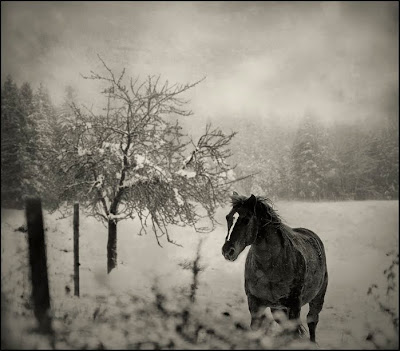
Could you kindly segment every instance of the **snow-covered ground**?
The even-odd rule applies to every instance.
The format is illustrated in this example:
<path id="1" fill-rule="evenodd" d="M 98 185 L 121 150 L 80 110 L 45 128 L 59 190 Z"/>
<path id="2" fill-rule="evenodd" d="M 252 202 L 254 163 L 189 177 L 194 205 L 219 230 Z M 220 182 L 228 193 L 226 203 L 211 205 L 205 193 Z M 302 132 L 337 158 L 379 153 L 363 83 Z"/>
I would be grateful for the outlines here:
<path id="1" fill-rule="evenodd" d="M 250 318 L 243 286 L 246 249 L 235 262 L 226 262 L 221 253 L 226 231 L 225 217 L 229 208 L 218 210 L 217 219 L 221 224 L 212 233 L 200 234 L 189 228 L 170 227 L 170 235 L 181 247 L 166 242 L 160 248 L 151 233 L 138 237 L 139 227 L 136 221 L 123 221 L 118 224 L 118 268 L 107 276 L 106 264 L 107 229 L 99 222 L 81 215 L 80 235 L 80 298 L 73 297 L 73 261 L 72 218 L 57 219 L 59 214 L 44 214 L 48 260 L 49 279 L 54 327 L 60 334 L 65 333 L 64 339 L 60 338 L 56 347 L 119 348 L 137 347 L 140 340 L 160 340 L 170 333 L 165 326 L 158 328 L 156 311 L 151 323 L 155 323 L 150 329 L 145 322 L 138 322 L 146 309 L 146 301 L 153 301 L 155 294 L 152 288 L 155 284 L 161 293 L 169 297 L 171 304 L 184 305 L 183 296 L 179 291 L 189 287 L 192 279 L 191 271 L 183 268 L 186 263 L 194 259 L 199 241 L 203 237 L 200 262 L 204 269 L 199 276 L 196 307 L 197 315 L 214 320 L 217 328 L 222 328 L 224 324 L 249 326 Z M 382 302 L 394 308 L 398 317 L 398 279 L 395 292 L 386 297 L 386 279 L 382 272 L 391 264 L 394 256 L 388 253 L 398 254 L 398 201 L 365 201 L 361 202 L 328 202 L 324 203 L 278 202 L 274 206 L 287 224 L 293 227 L 306 227 L 319 234 L 325 244 L 329 274 L 329 284 L 317 331 L 318 347 L 341 349 L 358 348 L 373 349 L 373 344 L 365 339 L 370 332 L 384 331 L 373 336 L 375 342 L 393 348 L 398 347 L 398 332 L 394 331 L 387 315 L 381 311 L 373 296 L 366 294 L 370 285 L 377 283 Z M 47 348 L 45 341 L 29 332 L 34 325 L 30 310 L 27 306 L 29 293 L 26 233 L 14 230 L 24 223 L 24 211 L 1 209 L 1 261 L 2 311 L 5 317 L 3 330 L 12 344 L 21 348 Z M 301 309 L 304 325 L 308 306 Z M 227 327 L 228 333 L 239 333 L 238 329 Z M 191 344 L 174 344 L 177 348 Z"/>

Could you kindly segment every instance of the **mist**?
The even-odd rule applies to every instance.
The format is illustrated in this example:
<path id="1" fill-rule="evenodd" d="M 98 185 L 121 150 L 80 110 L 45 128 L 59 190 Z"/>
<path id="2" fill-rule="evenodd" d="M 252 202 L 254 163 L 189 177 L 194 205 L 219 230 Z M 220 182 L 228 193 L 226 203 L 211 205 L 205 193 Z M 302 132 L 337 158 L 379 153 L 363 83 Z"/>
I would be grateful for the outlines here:
<path id="1" fill-rule="evenodd" d="M 310 111 L 324 123 L 341 122 L 378 123 L 396 108 L 398 96 L 398 4 L 394 2 L 134 2 L 52 2 L 2 2 L 2 83 L 8 73 L 20 84 L 25 81 L 38 85 L 42 81 L 47 87 L 55 103 L 61 103 L 66 85 L 74 86 L 83 102 L 96 104 L 99 94 L 99 87 L 80 76 L 101 68 L 100 55 L 111 68 L 120 71 L 125 67 L 129 76 L 161 75 L 162 79 L 182 83 L 207 78 L 187 95 L 194 115 L 184 122 L 194 132 L 207 121 L 229 125 L 233 117 L 244 119 L 279 119 L 283 125 L 296 122 Z"/>
<path id="2" fill-rule="evenodd" d="M 1 213 L 2 349 L 316 349 L 398 349 L 398 289 L 399 121 L 398 2 L 303 1 L 191 2 L 94 2 L 2 1 L 1 6 Z"/>

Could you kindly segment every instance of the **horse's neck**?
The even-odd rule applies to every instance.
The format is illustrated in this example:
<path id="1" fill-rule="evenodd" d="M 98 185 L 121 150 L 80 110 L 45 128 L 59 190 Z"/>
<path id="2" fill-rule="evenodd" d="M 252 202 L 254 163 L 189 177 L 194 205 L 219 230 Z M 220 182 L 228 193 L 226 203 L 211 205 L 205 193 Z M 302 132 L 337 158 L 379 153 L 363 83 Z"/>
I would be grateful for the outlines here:
<path id="1" fill-rule="evenodd" d="M 281 280 L 283 275 L 289 274 L 290 271 L 293 275 L 294 264 L 293 263 L 295 259 L 295 250 L 293 250 L 293 245 L 284 231 L 288 227 L 280 225 L 279 227 L 272 227 L 264 228 L 264 230 L 261 234 L 259 239 L 251 247 L 251 254 L 250 263 L 253 269 L 257 270 L 261 269 L 264 273 L 264 276 L 270 281 L 277 281 Z"/>
<path id="2" fill-rule="evenodd" d="M 271 225 L 263 227 L 261 226 L 258 234 L 259 236 L 255 243 L 254 242 L 252 246 L 252 250 L 254 253 L 255 259 L 264 265 L 270 262 L 274 264 L 283 259 L 283 255 L 284 247 L 282 244 L 282 235 L 279 231 L 279 227 Z"/>

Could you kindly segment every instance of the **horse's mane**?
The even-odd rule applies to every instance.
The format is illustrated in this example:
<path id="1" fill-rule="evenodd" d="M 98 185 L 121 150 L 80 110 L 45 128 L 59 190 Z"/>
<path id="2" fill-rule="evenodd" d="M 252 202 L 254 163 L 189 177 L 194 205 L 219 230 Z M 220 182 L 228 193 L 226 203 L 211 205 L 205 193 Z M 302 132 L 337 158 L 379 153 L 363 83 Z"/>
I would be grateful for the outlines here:
<path id="1" fill-rule="evenodd" d="M 280 217 L 277 213 L 273 208 L 273 203 L 269 198 L 261 196 L 257 196 L 256 195 L 257 203 L 261 205 L 262 210 L 266 212 L 265 213 L 269 215 L 273 224 L 282 224 L 282 221 Z M 235 194 L 231 196 L 232 207 L 240 207 L 249 198 L 243 195 Z"/>

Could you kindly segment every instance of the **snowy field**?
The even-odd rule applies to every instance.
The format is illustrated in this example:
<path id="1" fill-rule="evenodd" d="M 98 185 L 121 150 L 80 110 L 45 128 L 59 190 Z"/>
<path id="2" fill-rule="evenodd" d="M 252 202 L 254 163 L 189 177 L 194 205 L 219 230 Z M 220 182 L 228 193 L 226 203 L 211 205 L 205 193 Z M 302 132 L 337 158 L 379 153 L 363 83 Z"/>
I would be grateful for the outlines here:
<path id="1" fill-rule="evenodd" d="M 218 210 L 217 219 L 221 224 L 212 233 L 200 234 L 189 228 L 170 227 L 171 237 L 184 247 L 176 246 L 162 241 L 163 248 L 158 246 L 151 232 L 138 237 L 139 227 L 135 221 L 123 221 L 118 224 L 118 268 L 106 275 L 107 230 L 102 224 L 81 215 L 80 230 L 80 260 L 81 298 L 73 297 L 73 261 L 72 218 L 57 219 L 59 214 L 44 214 L 48 260 L 49 279 L 54 327 L 58 334 L 56 348 L 148 348 L 157 347 L 150 341 L 172 348 L 227 348 L 225 341 L 199 342 L 196 347 L 187 340 L 179 341 L 172 323 L 160 325 L 158 311 L 147 308 L 155 299 L 154 285 L 161 294 L 166 296 L 171 309 L 185 306 L 185 292 L 191 284 L 192 272 L 183 267 L 195 257 L 199 241 L 203 238 L 200 264 L 204 267 L 200 274 L 196 302 L 193 310 L 197 318 L 207 321 L 217 333 L 223 333 L 239 347 L 253 348 L 246 340 L 260 336 L 253 334 L 236 342 L 235 338 L 248 327 L 250 320 L 244 288 L 244 265 L 247 248 L 235 262 L 226 262 L 221 253 L 226 231 L 225 217 L 229 208 Z M 387 315 L 381 311 L 372 295 L 367 294 L 369 286 L 377 283 L 381 301 L 390 306 L 398 313 L 398 281 L 396 276 L 396 289 L 386 297 L 387 282 L 383 272 L 393 260 L 392 252 L 398 255 L 398 201 L 364 201 L 360 202 L 328 202 L 324 203 L 278 202 L 274 206 L 287 224 L 293 227 L 306 227 L 316 232 L 325 243 L 329 275 L 328 289 L 316 334 L 319 348 L 349 349 L 353 348 L 374 349 L 374 345 L 365 339 L 373 331 L 375 343 L 384 347 L 398 348 L 398 336 Z M 14 230 L 24 224 L 24 211 L 1 209 L 1 249 L 2 319 L 2 337 L 7 334 L 9 343 L 16 348 L 49 348 L 48 340 L 30 333 L 34 324 L 29 304 L 28 266 L 26 233 Z M 303 325 L 308 309 L 306 305 L 302 310 Z M 265 341 L 258 346 L 266 348 L 272 345 Z M 271 329 L 279 327 L 271 323 Z"/>

